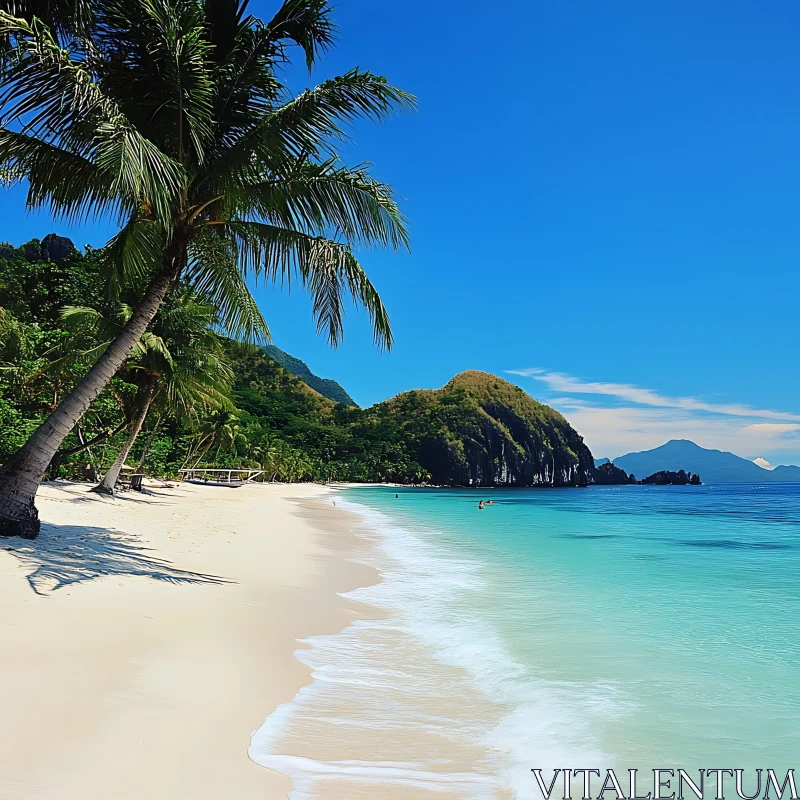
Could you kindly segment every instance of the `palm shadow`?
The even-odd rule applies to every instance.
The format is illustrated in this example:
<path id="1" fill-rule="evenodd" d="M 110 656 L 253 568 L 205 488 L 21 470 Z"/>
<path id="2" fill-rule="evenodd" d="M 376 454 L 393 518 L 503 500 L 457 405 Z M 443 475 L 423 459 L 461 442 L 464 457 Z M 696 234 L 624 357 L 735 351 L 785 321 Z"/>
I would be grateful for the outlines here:
<path id="1" fill-rule="evenodd" d="M 180 569 L 167 560 L 154 556 L 152 548 L 144 547 L 136 537 L 126 533 L 105 528 L 77 525 L 59 525 L 47 523 L 42 525 L 40 536 L 33 542 L 16 543 L 4 548 L 31 570 L 27 576 L 28 583 L 36 594 L 45 595 L 67 586 L 91 581 L 106 576 L 137 576 L 177 584 L 224 584 L 232 582 L 223 577 Z"/>

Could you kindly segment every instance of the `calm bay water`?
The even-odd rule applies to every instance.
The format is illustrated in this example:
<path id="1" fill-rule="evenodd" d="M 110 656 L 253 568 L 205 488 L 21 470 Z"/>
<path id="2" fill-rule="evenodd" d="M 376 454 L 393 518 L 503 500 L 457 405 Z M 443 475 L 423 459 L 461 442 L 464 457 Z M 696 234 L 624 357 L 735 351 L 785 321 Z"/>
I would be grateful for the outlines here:
<path id="1" fill-rule="evenodd" d="M 263 748 L 296 760 L 273 765 L 293 773 L 298 797 L 352 796 L 369 796 L 377 784 L 414 787 L 417 795 L 452 791 L 452 797 L 536 797 L 530 767 L 656 768 L 800 767 L 800 485 L 692 487 L 595 487 L 584 490 L 485 490 L 481 492 L 407 489 L 362 488 L 345 491 L 338 501 L 362 514 L 372 532 L 383 583 L 352 595 L 387 609 L 387 619 L 358 623 L 335 637 L 317 637 L 302 657 L 315 669 L 316 683 L 267 726 Z M 338 747 L 317 748 L 335 732 Z M 493 505 L 478 511 L 478 499 L 493 499 Z"/>

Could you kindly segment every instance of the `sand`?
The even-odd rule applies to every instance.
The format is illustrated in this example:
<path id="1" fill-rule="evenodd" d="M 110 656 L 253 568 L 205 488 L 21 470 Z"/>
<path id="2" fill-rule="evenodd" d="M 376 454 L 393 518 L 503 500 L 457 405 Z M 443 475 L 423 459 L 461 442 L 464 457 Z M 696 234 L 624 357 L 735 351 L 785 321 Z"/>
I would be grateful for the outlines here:
<path id="1" fill-rule="evenodd" d="M 334 508 L 327 489 L 315 486 L 252 485 L 234 489 L 183 484 L 142 495 L 132 492 L 108 499 L 87 493 L 87 486 L 60 482 L 42 487 L 38 502 L 43 525 L 38 541 L 0 540 L 0 798 L 71 800 L 146 798 L 286 798 L 289 779 L 248 760 L 249 736 L 279 704 L 290 700 L 311 675 L 292 655 L 303 637 L 337 631 L 370 610 L 337 594 L 377 580 L 375 572 L 348 559 L 360 546 L 349 529 L 348 514 Z"/>

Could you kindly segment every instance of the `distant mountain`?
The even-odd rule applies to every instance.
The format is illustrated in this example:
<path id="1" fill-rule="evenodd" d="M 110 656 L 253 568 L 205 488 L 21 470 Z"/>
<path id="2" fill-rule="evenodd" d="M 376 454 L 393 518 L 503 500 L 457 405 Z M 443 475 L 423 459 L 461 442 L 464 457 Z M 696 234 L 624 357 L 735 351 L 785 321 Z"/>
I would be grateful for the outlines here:
<path id="1" fill-rule="evenodd" d="M 800 467 L 793 465 L 780 465 L 771 470 L 764 470 L 771 476 L 773 481 L 786 482 L 800 482 Z"/>
<path id="2" fill-rule="evenodd" d="M 675 471 L 682 469 L 700 474 L 703 483 L 754 483 L 777 482 L 800 482 L 800 466 L 781 466 L 769 471 L 748 460 L 724 451 L 705 449 L 688 440 L 672 440 L 652 450 L 628 454 L 614 459 L 614 465 L 639 477 L 647 476 L 664 470 Z"/>
<path id="3" fill-rule="evenodd" d="M 611 463 L 611 459 L 607 458 L 595 458 L 594 461 L 595 467 L 598 468 L 603 465 L 609 463 Z"/>
<path id="4" fill-rule="evenodd" d="M 355 402 L 339 383 L 331 379 L 321 378 L 312 373 L 308 366 L 302 361 L 281 350 L 273 345 L 267 345 L 262 348 L 267 355 L 285 369 L 301 379 L 305 383 L 320 394 L 327 398 L 339 403 L 350 406 L 357 407 Z"/>

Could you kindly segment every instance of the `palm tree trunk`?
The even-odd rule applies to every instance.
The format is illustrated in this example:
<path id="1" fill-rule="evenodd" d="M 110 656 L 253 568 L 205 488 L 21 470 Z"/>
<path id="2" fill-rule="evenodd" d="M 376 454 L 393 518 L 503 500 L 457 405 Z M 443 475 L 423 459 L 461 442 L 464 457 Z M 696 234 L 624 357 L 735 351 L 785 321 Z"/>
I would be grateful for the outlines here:
<path id="1" fill-rule="evenodd" d="M 86 439 L 81 429 L 80 425 L 76 425 L 76 430 L 78 437 L 81 442 L 86 444 L 86 452 L 89 459 L 90 475 L 90 480 L 97 480 L 97 472 L 95 459 L 91 449 L 91 445 L 86 442 Z"/>
<path id="2" fill-rule="evenodd" d="M 107 470 L 102 480 L 92 491 L 104 494 L 113 494 L 122 468 L 141 430 L 152 402 L 154 392 L 151 389 L 133 421 L 129 437 L 126 443 L 120 451 L 112 466 Z"/>
<path id="3" fill-rule="evenodd" d="M 202 442 L 208 441 L 208 444 L 194 463 L 192 468 L 196 468 L 208 452 L 213 445 L 214 442 L 213 437 L 210 437 Z M 193 455 L 194 457 L 199 450 L 199 446 Z"/>
<path id="4" fill-rule="evenodd" d="M 137 465 L 136 471 L 141 473 L 143 471 L 146 460 L 155 437 L 157 434 L 162 418 L 162 412 L 157 415 L 156 421 L 146 441 L 139 461 Z"/>
<path id="5" fill-rule="evenodd" d="M 32 540 L 39 534 L 40 525 L 35 500 L 38 487 L 52 458 L 65 438 L 125 361 L 156 314 L 184 261 L 185 247 L 177 246 L 174 239 L 166 254 L 161 268 L 151 281 L 141 300 L 120 333 L 71 392 L 65 397 L 42 425 L 34 431 L 27 441 L 0 469 L 0 536 L 18 536 Z"/>
<path id="6" fill-rule="evenodd" d="M 98 434 L 89 440 L 83 441 L 82 438 L 80 444 L 71 448 L 58 450 L 54 456 L 49 467 L 49 471 L 51 475 L 56 476 L 58 469 L 65 458 L 79 453 L 90 448 L 96 444 L 100 444 L 121 432 L 130 423 L 126 420 L 113 429 L 105 431 Z"/>

